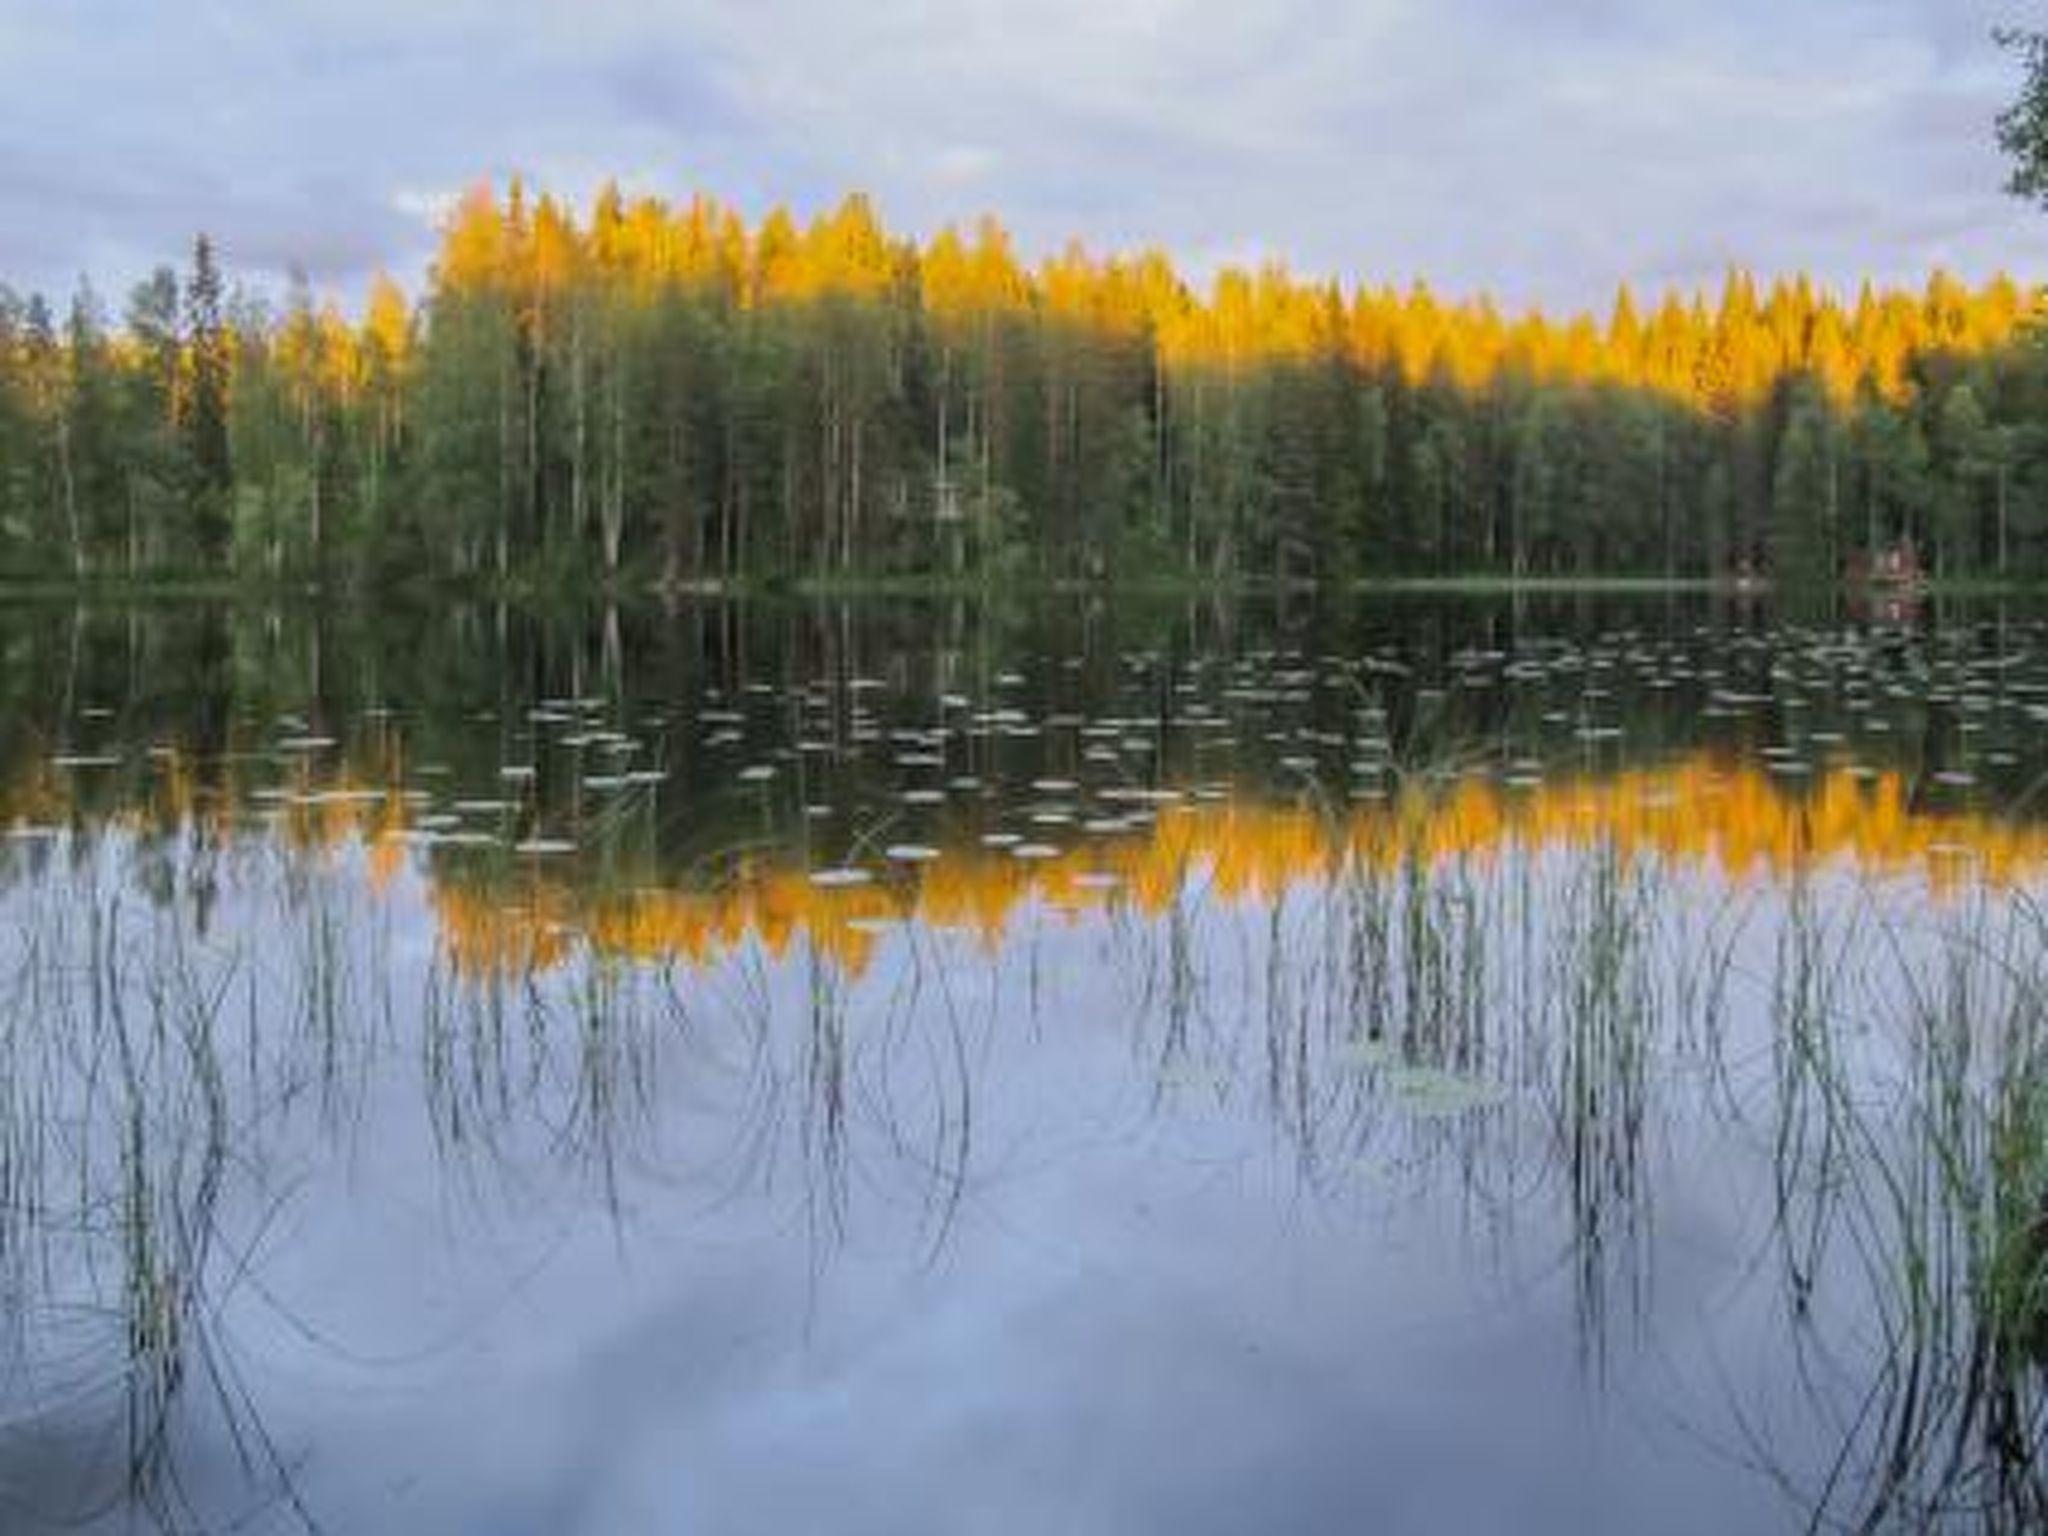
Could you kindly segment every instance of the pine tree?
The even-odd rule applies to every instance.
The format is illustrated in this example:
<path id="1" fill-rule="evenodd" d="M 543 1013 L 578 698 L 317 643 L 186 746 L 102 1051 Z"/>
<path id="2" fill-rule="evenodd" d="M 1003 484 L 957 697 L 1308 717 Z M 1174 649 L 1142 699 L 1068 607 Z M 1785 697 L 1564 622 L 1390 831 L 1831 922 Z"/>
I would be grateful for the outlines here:
<path id="1" fill-rule="evenodd" d="M 206 569 L 223 567 L 229 544 L 232 478 L 228 430 L 228 388 L 232 363 L 224 319 L 222 285 L 210 240 L 203 233 L 195 240 L 192 273 L 186 289 L 186 344 L 189 363 L 189 393 L 184 418 L 192 476 L 191 501 L 197 552 Z"/>

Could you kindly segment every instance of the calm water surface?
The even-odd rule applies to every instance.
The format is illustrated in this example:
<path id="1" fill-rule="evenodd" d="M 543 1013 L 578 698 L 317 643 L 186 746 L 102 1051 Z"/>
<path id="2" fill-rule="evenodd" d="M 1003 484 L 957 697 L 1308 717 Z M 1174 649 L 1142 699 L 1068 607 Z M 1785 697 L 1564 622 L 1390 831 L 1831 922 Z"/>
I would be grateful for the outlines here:
<path id="1" fill-rule="evenodd" d="M 2041 1522 L 2048 1300 L 2047 612 L 1999 608 L 1795 624 L 1700 597 L 1381 599 L 1298 607 L 1062 599 L 1035 606 L 706 604 L 662 610 L 17 607 L 0 625 L 0 1525 L 9 1530 L 939 1532 L 2025 1530 Z"/>

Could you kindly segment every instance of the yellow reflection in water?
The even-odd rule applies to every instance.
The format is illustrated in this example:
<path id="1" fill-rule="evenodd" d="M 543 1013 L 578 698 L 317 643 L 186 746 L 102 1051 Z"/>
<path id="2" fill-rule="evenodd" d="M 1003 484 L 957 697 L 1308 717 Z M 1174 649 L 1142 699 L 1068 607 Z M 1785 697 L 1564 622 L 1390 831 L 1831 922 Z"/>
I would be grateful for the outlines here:
<path id="1" fill-rule="evenodd" d="M 993 947 L 1026 909 L 1073 915 L 1117 900 L 1157 915 L 1195 878 L 1224 901 L 1270 898 L 1294 882 L 1329 876 L 1350 861 L 1384 871 L 1411 860 L 1488 860 L 1507 851 L 1600 846 L 1717 872 L 1731 881 L 1780 880 L 1799 869 L 1830 862 L 1872 879 L 1917 878 L 1938 896 L 1979 881 L 2007 887 L 2048 867 L 2048 830 L 1968 810 L 1914 806 L 1906 776 L 1837 768 L 1787 787 L 1766 770 L 1699 757 L 1668 766 L 1517 788 L 1475 775 L 1446 785 L 1413 784 L 1390 798 L 1342 810 L 1244 800 L 1165 806 L 1152 823 L 1030 863 L 978 845 L 953 848 L 926 864 L 853 888 L 820 887 L 792 865 L 756 862 L 718 890 L 579 895 L 572 878 L 537 877 L 516 902 L 505 891 L 442 881 L 433 898 L 452 954 L 467 972 L 554 961 L 567 953 L 561 934 L 578 933 L 602 953 L 704 966 L 749 940 L 780 956 L 799 937 L 854 975 L 867 968 L 882 926 L 899 920 L 972 933 Z M 557 937 L 553 943 L 503 934 L 535 924 Z"/>
<path id="2" fill-rule="evenodd" d="M 779 957 L 800 940 L 854 975 L 871 964 L 881 932 L 897 921 L 969 933 L 993 948 L 1026 910 L 1073 916 L 1115 901 L 1157 915 L 1195 879 L 1221 900 L 1269 899 L 1293 882 L 1327 876 L 1349 864 L 1386 871 L 1410 860 L 1488 860 L 1510 850 L 1610 846 L 1622 853 L 1712 870 L 1733 881 L 1780 880 L 1797 869 L 1831 862 L 1873 879 L 1916 878 L 1938 897 L 1979 882 L 2009 888 L 2048 868 L 2048 827 L 1918 798 L 1907 775 L 1834 765 L 1805 777 L 1702 754 L 1667 765 L 1517 785 L 1481 773 L 1445 781 L 1412 778 L 1387 798 L 1340 805 L 1238 799 L 1168 803 L 1119 834 L 1087 835 L 1054 856 L 1032 861 L 976 842 L 948 849 L 926 864 L 882 869 L 868 886 L 820 886 L 794 858 L 754 857 L 712 889 L 606 885 L 576 858 L 457 860 L 422 851 L 395 751 L 370 771 L 297 765 L 264 818 L 272 836 L 295 852 L 327 855 L 360 847 L 372 888 L 383 892 L 416 859 L 447 956 L 464 975 L 482 977 L 542 970 L 568 960 L 580 943 L 622 958 L 705 966 L 750 941 Z M 101 819 L 149 834 L 188 830 L 219 841 L 237 819 L 233 784 L 201 790 L 184 755 L 158 748 L 143 790 Z M 78 776 L 44 766 L 0 791 L 0 817 L 15 828 L 73 823 L 81 814 Z"/>

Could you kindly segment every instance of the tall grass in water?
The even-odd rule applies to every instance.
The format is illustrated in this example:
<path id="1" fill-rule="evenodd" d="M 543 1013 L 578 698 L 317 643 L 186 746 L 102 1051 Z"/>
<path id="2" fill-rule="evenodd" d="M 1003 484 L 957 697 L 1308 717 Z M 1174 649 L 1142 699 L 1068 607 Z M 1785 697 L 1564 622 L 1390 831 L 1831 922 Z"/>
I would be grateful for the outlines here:
<path id="1" fill-rule="evenodd" d="M 1780 1033 L 1774 1159 L 1788 1308 L 1815 1419 L 1832 1424 L 1839 1450 L 1817 1487 L 1775 1469 L 1818 1526 L 2030 1532 L 2048 1523 L 2048 1034 L 2048 919 L 2027 897 L 1982 886 L 1920 921 L 1874 920 L 1837 900 L 1834 939 L 1814 913 L 1789 915 L 1776 978 Z M 1869 943 L 1848 942 L 1849 928 L 1872 923 Z"/>
<path id="2" fill-rule="evenodd" d="M 233 1167 L 248 1154 L 228 1074 L 228 1014 L 250 959 L 239 947 L 215 944 L 198 929 L 189 903 L 136 901 L 108 871 L 116 855 L 98 839 L 81 837 L 69 868 L 11 896 L 0 919 L 10 964 L 0 1038 L 0 1229 L 5 1231 L 6 1299 L 16 1329 L 7 1341 L 8 1430 L 33 1434 L 76 1433 L 91 1443 L 114 1421 L 119 1454 L 81 1459 L 57 1494 L 62 1508 L 29 1511 L 39 1518 L 88 1519 L 126 1503 L 167 1529 L 195 1522 L 177 1471 L 180 1427 L 203 1420 L 229 1444 L 248 1476 L 265 1480 L 296 1510 L 284 1460 L 269 1439 L 216 1324 L 257 1238 L 223 1223 L 223 1191 Z"/>
<path id="3" fill-rule="evenodd" d="M 1859 1177 L 1878 1180 L 1894 1237 L 1883 1313 L 1888 1347 L 1879 1420 L 1888 1428 L 1865 1501 L 1872 1514 L 1924 1520 L 1967 1514 L 2003 1529 L 2032 1531 L 2048 1523 L 2048 1373 L 2048 1010 L 2048 925 L 2032 903 L 1981 890 L 1939 924 L 1926 967 L 1902 966 L 1902 1023 L 1907 1065 L 1904 1126 L 1858 1165 Z"/>
<path id="4" fill-rule="evenodd" d="M 1134 968 L 1135 1014 L 1086 1021 L 1131 1033 L 1142 1113 L 1247 1115 L 1311 1186 L 1341 1191 L 1367 1158 L 1413 1177 L 1420 1192 L 1536 1233 L 1570 1294 L 1586 1359 L 1598 1374 L 1616 1318 L 1641 1314 L 1651 1278 L 1660 1128 L 1700 1109 L 1701 1084 L 1720 1083 L 1719 1114 L 1759 1117 L 1786 1311 L 1807 1332 L 1816 1411 L 1836 1414 L 1841 1463 L 1818 1490 L 1802 1466 L 1785 1473 L 1826 1520 L 1901 1525 L 1983 1517 L 2017 1531 L 2048 1516 L 2039 1491 L 2048 1135 L 2048 926 L 2026 905 L 1980 893 L 1920 927 L 1891 926 L 1802 866 L 1766 902 L 1734 899 L 1608 837 L 1449 851 L 1397 814 L 1360 824 L 1329 811 L 1328 853 L 1242 903 L 1220 899 L 1193 862 L 1157 912 L 1114 905 L 1099 943 Z M 591 1180 L 615 1214 L 629 1155 L 674 1086 L 660 1053 L 675 1041 L 695 1137 L 730 1136 L 740 1176 L 765 1189 L 778 1156 L 800 1161 L 802 1211 L 819 1251 L 836 1243 L 876 1197 L 924 1202 L 914 1241 L 929 1257 L 958 1229 L 1005 1130 L 989 1063 L 1063 1047 L 1068 958 L 1086 935 L 1055 924 L 993 958 L 914 922 L 889 927 L 865 976 L 804 941 L 778 953 L 755 944 L 703 967 L 603 952 L 588 938 L 469 974 L 448 953 L 419 969 L 418 1041 L 379 1042 L 362 915 L 334 888 L 290 886 L 288 941 L 264 956 L 207 941 L 179 907 L 134 902 L 106 868 L 11 896 L 0 1062 L 0 1284 L 42 1306 L 19 1330 L 45 1346 L 56 1305 L 100 1328 L 112 1373 L 75 1366 L 74 1404 L 122 1402 L 128 1454 L 111 1482 L 179 1524 L 176 1426 L 201 1398 L 277 1484 L 288 1485 L 234 1376 L 221 1321 L 254 1239 L 229 1227 L 293 1102 L 333 1146 L 395 1060 L 415 1065 L 444 1180 L 502 1165 L 514 1190 L 548 1158 Z M 1755 1079 L 1725 1059 L 1729 1019 L 1751 1001 L 1768 1038 Z M 1038 975 L 1042 948 L 1054 1007 L 1031 1009 L 1003 984 Z M 229 1068 L 230 1010 L 246 1007 L 247 1072 Z M 985 963 L 990 1002 L 982 1017 L 962 976 Z"/>
<path id="5" fill-rule="evenodd" d="M 1641 866 L 1604 838 L 1575 857 L 1558 896 L 1557 926 L 1548 946 L 1556 969 L 1550 996 L 1557 1057 L 1550 1112 L 1568 1200 L 1579 1339 L 1594 1365 L 1604 1363 L 1610 1307 L 1606 1287 L 1616 1268 L 1631 1287 L 1633 1307 L 1640 1310 L 1647 1258 L 1649 1207 L 1642 1165 L 1650 1059 L 1660 1042 L 1653 935 L 1657 909 Z"/>

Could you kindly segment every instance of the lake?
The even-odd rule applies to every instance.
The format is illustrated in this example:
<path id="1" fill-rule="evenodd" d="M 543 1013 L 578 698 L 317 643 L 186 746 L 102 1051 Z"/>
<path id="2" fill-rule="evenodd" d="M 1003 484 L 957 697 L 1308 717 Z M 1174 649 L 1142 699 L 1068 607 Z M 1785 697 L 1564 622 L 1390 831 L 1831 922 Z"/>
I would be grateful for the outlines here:
<path id="1" fill-rule="evenodd" d="M 1816 621 L 1705 593 L 1216 599 L 1109 598 L 377 608 L 328 599 L 0 610 L 0 1524 L 7 1529 L 487 1532 L 1682 1532 L 2039 1528 L 2048 1352 L 2048 607 L 1987 602 Z"/>

